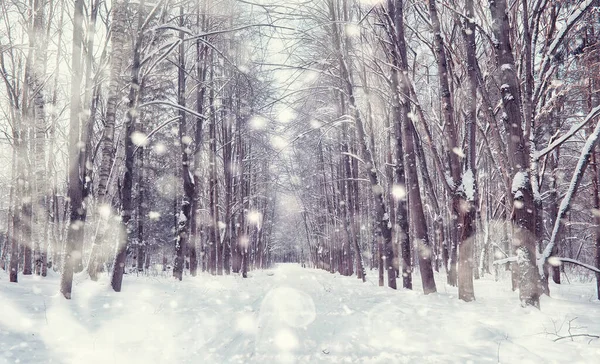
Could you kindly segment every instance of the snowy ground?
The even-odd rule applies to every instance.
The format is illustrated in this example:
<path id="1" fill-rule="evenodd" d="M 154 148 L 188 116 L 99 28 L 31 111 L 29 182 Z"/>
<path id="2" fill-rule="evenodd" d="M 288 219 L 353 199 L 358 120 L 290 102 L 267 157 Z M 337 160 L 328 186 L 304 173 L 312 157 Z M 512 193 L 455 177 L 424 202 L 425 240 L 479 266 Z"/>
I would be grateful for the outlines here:
<path id="1" fill-rule="evenodd" d="M 217 363 L 443 363 L 600 363 L 600 340 L 587 337 L 567 338 L 554 342 L 558 335 L 567 336 L 570 324 L 571 334 L 600 334 L 600 302 L 596 301 L 593 284 L 552 285 L 553 298 L 543 297 L 542 311 L 520 308 L 516 294 L 511 291 L 508 282 L 476 281 L 477 302 L 467 304 L 457 300 L 455 288 L 443 286 L 443 276 L 436 277 L 441 293 L 425 296 L 417 291 L 394 291 L 378 287 L 373 282 L 362 283 L 353 277 L 344 277 L 285 263 L 272 270 L 251 273 L 249 280 L 237 276 L 185 278 L 181 283 L 165 277 L 146 277 L 126 276 L 121 294 L 110 292 L 107 278 L 99 284 L 84 279 L 74 287 L 74 299 L 68 302 L 58 296 L 58 276 L 43 279 L 20 276 L 20 284 L 9 284 L 6 274 L 0 270 L 0 363 Z M 374 271 L 369 276 L 376 279 Z"/>

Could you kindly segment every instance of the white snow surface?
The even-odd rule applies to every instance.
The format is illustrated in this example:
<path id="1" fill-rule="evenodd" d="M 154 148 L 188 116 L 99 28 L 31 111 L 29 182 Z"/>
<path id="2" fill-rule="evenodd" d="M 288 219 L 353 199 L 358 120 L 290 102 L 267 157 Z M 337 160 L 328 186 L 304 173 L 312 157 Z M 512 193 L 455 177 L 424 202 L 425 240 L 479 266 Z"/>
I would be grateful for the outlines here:
<path id="1" fill-rule="evenodd" d="M 5 272 L 0 271 L 0 363 L 190 363 L 518 363 L 596 363 L 600 355 L 600 340 L 582 336 L 553 342 L 557 335 L 567 336 L 571 319 L 571 334 L 600 334 L 600 306 L 592 283 L 551 285 L 552 298 L 542 297 L 542 311 L 520 307 L 518 293 L 510 291 L 510 280 L 495 282 L 491 276 L 475 281 L 476 302 L 465 303 L 458 300 L 456 288 L 443 285 L 444 275 L 436 275 L 439 293 L 425 296 L 417 289 L 396 291 L 376 286 L 376 271 L 369 271 L 367 282 L 293 264 L 280 264 L 275 269 L 250 272 L 249 278 L 244 279 L 237 275 L 214 277 L 204 274 L 195 277 L 185 276 L 182 283 L 160 274 L 153 277 L 126 275 L 121 293 L 111 292 L 106 275 L 98 284 L 78 275 L 73 288 L 74 298 L 69 302 L 57 294 L 59 277 L 52 273 L 49 277 L 19 276 L 20 284 L 10 283 Z M 414 286 L 421 286 L 416 276 Z"/>
<path id="2" fill-rule="evenodd" d="M 526 172 L 522 171 L 517 171 L 514 176 L 513 178 L 511 190 L 514 195 L 517 192 L 521 189 L 525 188 L 527 183 L 529 182 L 529 178 Z"/>
<path id="3" fill-rule="evenodd" d="M 465 194 L 468 201 L 472 201 L 474 200 L 475 190 L 475 182 L 473 173 L 471 169 L 468 169 L 463 173 L 462 178 L 461 189 Z"/>

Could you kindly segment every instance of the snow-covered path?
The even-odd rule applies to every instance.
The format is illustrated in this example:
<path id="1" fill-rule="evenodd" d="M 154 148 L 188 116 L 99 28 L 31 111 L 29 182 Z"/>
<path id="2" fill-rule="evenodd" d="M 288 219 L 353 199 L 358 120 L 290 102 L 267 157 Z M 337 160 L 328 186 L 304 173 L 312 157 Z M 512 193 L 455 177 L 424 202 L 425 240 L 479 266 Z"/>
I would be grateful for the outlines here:
<path id="1" fill-rule="evenodd" d="M 236 276 L 214 277 L 204 275 L 178 282 L 165 277 L 146 277 L 126 276 L 122 294 L 110 292 L 106 280 L 98 284 L 84 279 L 74 287 L 75 298 L 68 303 L 57 295 L 58 277 L 45 278 L 23 277 L 18 285 L 8 283 L 5 274 L 0 272 L 0 363 L 129 363 L 263 363 L 284 362 L 307 363 L 553 363 L 597 363 L 600 357 L 600 340 L 581 337 L 553 342 L 559 335 L 567 335 L 571 319 L 571 334 L 600 334 L 600 303 L 593 301 L 594 292 L 592 284 L 553 286 L 553 298 L 543 298 L 541 311 L 519 308 L 517 298 L 506 282 L 476 281 L 477 302 L 467 304 L 457 301 L 454 288 L 443 286 L 441 275 L 437 281 L 440 293 L 426 296 L 417 291 L 394 291 L 378 287 L 370 281 L 363 283 L 353 277 L 346 277 L 284 263 L 272 270 L 253 272 L 248 280 Z"/>

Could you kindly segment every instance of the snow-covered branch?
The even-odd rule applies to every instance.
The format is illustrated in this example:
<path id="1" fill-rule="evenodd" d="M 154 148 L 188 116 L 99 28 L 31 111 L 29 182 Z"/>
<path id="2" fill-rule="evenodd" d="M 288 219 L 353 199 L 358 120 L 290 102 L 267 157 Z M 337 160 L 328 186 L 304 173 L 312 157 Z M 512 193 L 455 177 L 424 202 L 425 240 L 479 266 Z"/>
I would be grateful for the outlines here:
<path id="1" fill-rule="evenodd" d="M 580 123 L 572 126 L 569 131 L 559 138 L 555 140 L 549 145 L 545 148 L 539 151 L 534 154 L 534 159 L 537 160 L 549 153 L 556 148 L 572 137 L 597 116 L 600 115 L 600 106 L 597 106 L 589 112 L 585 119 Z"/>
<path id="2" fill-rule="evenodd" d="M 560 260 L 560 262 L 564 263 L 568 263 L 580 266 L 587 269 L 597 273 L 600 273 L 600 268 L 598 268 L 588 264 L 586 264 L 577 260 L 568 258 L 557 257 L 556 259 Z"/>
<path id="3" fill-rule="evenodd" d="M 157 132 L 161 130 L 165 127 L 173 122 L 178 121 L 179 121 L 180 117 L 176 115 L 176 117 L 170 119 L 166 121 L 151 131 L 150 133 L 146 135 L 145 140 L 146 141 L 150 140 Z M 133 152 L 135 155 L 140 147 L 138 144 Z"/>
<path id="4" fill-rule="evenodd" d="M 549 45 L 547 53 L 548 57 L 544 60 L 544 64 L 550 61 L 550 56 L 556 54 L 558 48 L 570 30 L 574 27 L 576 23 L 587 11 L 591 7 L 595 0 L 585 0 L 572 12 L 566 21 L 565 25 L 561 29 L 556 36 L 550 45 Z M 542 70 L 545 68 L 542 66 Z"/>
<path id="5" fill-rule="evenodd" d="M 585 0 L 575 8 L 566 21 L 564 25 L 554 38 L 552 42 L 548 47 L 541 65 L 540 66 L 539 80 L 540 88 L 543 83 L 542 81 L 547 77 L 547 72 L 550 67 L 550 62 L 565 38 L 578 21 L 589 9 L 596 0 Z M 536 96 L 539 95 L 540 89 L 536 90 Z"/>
<path id="6" fill-rule="evenodd" d="M 515 256 L 511 256 L 513 257 L 509 257 L 498 260 L 493 261 L 493 264 L 496 265 L 500 265 L 502 264 L 515 262 L 517 261 L 517 257 Z"/>
<path id="7" fill-rule="evenodd" d="M 346 155 L 352 158 L 356 159 L 362 163 L 363 164 L 365 164 L 364 160 L 362 159 L 357 155 L 352 153 L 347 152 L 343 152 L 340 154 L 345 155 Z"/>
<path id="8" fill-rule="evenodd" d="M 154 100 L 156 101 L 152 101 L 144 103 L 139 106 L 139 108 L 142 108 L 153 105 L 164 105 L 172 107 L 177 109 L 182 110 L 193 115 L 193 116 L 201 118 L 205 120 L 207 119 L 207 117 L 198 113 L 191 109 L 185 107 L 174 102 L 169 101 L 165 100 Z"/>
<path id="9" fill-rule="evenodd" d="M 561 225 L 561 221 L 569 210 L 571 202 L 577 190 L 589 161 L 589 158 L 600 136 L 600 120 L 593 131 L 593 132 L 588 138 L 581 152 L 576 168 L 574 172 L 567 192 L 561 202 L 558 213 L 554 221 L 555 221 L 550 240 L 548 244 L 544 250 L 541 259 L 543 261 L 538 263 L 541 270 L 544 260 L 549 257 L 555 244 L 556 239 Z M 600 107 L 599 107 L 595 109 L 600 111 Z"/>
<path id="10" fill-rule="evenodd" d="M 551 259 L 556 259 L 556 261 L 560 261 L 562 263 L 568 263 L 583 267 L 596 273 L 600 273 L 600 268 L 598 268 L 593 266 L 574 259 L 568 258 L 559 257 L 556 257 Z M 517 257 L 515 256 L 511 256 L 513 257 L 509 257 L 493 261 L 494 266 L 495 265 L 500 265 L 502 264 L 515 262 L 517 261 Z"/>

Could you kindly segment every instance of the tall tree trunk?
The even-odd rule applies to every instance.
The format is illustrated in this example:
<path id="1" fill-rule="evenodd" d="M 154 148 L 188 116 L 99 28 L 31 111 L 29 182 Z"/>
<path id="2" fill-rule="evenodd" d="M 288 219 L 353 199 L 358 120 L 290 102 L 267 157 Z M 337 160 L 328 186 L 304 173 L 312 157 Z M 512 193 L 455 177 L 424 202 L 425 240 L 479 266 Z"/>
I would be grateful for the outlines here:
<path id="1" fill-rule="evenodd" d="M 598 165 L 600 157 L 598 151 L 598 146 L 595 145 L 591 154 L 592 174 L 593 198 L 595 211 L 594 216 L 595 230 L 594 234 L 595 246 L 595 266 L 600 269 L 600 214 L 597 213 L 600 209 L 600 169 Z M 588 110 L 591 110 L 600 105 L 600 77 L 596 76 L 589 79 L 588 96 Z M 590 38 L 596 41 L 596 46 L 600 45 L 600 33 L 595 31 L 595 25 L 589 27 Z M 558 266 L 553 266 L 553 278 L 556 283 L 560 283 L 560 272 Z M 600 273 L 596 272 L 597 297 L 600 301 Z M 596 65 L 595 70 L 600 63 L 600 55 L 597 48 L 592 60 Z M 558 255 L 558 244 L 554 244 L 556 245 L 552 252 L 553 257 Z M 596 0 L 596 15 L 600 5 Z M 597 15 L 595 19 L 599 19 Z"/>
<path id="2" fill-rule="evenodd" d="M 45 259 L 46 240 L 44 235 L 47 213 L 45 205 L 46 189 L 45 163 L 46 147 L 46 129 L 45 94 L 44 87 L 46 66 L 45 15 L 45 2 L 41 0 L 34 0 L 34 18 L 32 31 L 30 35 L 30 45 L 34 50 L 35 55 L 32 70 L 32 82 L 34 114 L 34 136 L 33 140 L 34 156 L 33 160 L 34 168 L 34 178 L 35 182 L 33 196 L 33 236 L 35 253 L 34 262 L 34 270 L 37 275 L 41 275 L 42 269 L 42 263 Z"/>
<path id="3" fill-rule="evenodd" d="M 99 271 L 107 257 L 102 255 L 107 232 L 107 226 L 110 215 L 110 207 L 107 195 L 111 172 L 114 162 L 116 145 L 115 140 L 115 131 L 117 108 L 121 93 L 121 73 L 126 59 L 127 49 L 125 45 L 126 19 L 127 2 L 120 0 L 114 0 L 112 8 L 113 17 L 111 27 L 111 55 L 108 87 L 107 92 L 106 113 L 104 121 L 104 129 L 101 142 L 101 161 L 98 174 L 97 198 L 98 202 L 98 231 L 94 239 L 87 270 L 92 280 L 97 280 Z"/>
<path id="4" fill-rule="evenodd" d="M 19 231 L 18 235 L 22 249 L 23 269 L 23 275 L 32 275 L 32 250 L 33 246 L 32 233 L 32 191 L 32 176 L 31 151 L 29 147 L 29 141 L 32 140 L 32 126 L 34 116 L 32 108 L 30 104 L 30 93 L 35 91 L 32 80 L 34 51 L 34 47 L 29 47 L 24 69 L 25 81 L 22 88 L 22 101 L 19 136 L 20 137 L 19 150 L 19 170 L 20 175 L 19 182 L 21 187 L 20 206 Z M 29 29 L 30 33 L 30 37 L 33 37 L 33 30 Z"/>
<path id="5" fill-rule="evenodd" d="M 144 163 L 145 163 L 145 154 L 146 150 L 142 145 L 138 150 L 139 155 L 138 158 L 138 204 L 137 208 L 138 210 L 137 215 L 138 219 L 137 224 L 138 224 L 137 235 L 137 247 L 136 258 L 137 256 L 136 267 L 138 272 L 143 272 L 146 255 L 149 255 L 144 228 L 145 226 L 144 222 L 146 217 L 146 200 L 148 196 L 146 196 L 146 189 L 147 177 L 145 172 L 146 170 Z"/>
<path id="6" fill-rule="evenodd" d="M 432 269 L 432 251 L 429 243 L 428 230 L 420 193 L 419 182 L 416 167 L 416 152 L 413 135 L 415 131 L 413 122 L 409 115 L 410 110 L 409 101 L 404 95 L 410 95 L 409 81 L 407 77 L 408 68 L 407 64 L 406 45 L 404 34 L 403 5 L 402 0 L 390 5 L 394 8 L 388 9 L 395 28 L 395 45 L 399 60 L 399 81 L 400 119 L 396 121 L 396 128 L 400 129 L 403 138 L 405 165 L 409 172 L 406 179 L 411 221 L 414 229 L 413 241 L 417 246 L 417 252 L 424 293 L 429 294 L 437 291 Z"/>
<path id="7" fill-rule="evenodd" d="M 69 163 L 68 196 L 70 203 L 70 213 L 65 256 L 60 287 L 61 292 L 66 299 L 71 299 L 73 273 L 77 262 L 81 260 L 85 209 L 83 202 L 83 181 L 81 173 L 81 156 L 84 152 L 81 146 L 80 136 L 81 130 L 81 85 L 83 77 L 81 60 L 82 56 L 83 30 L 83 0 L 75 0 L 72 55 L 71 62 L 72 75 L 71 82 L 70 126 L 69 135 Z"/>
<path id="8" fill-rule="evenodd" d="M 234 178 L 233 188 L 234 194 L 238 204 L 237 211 L 237 217 L 232 217 L 232 223 L 235 227 L 235 237 L 232 238 L 232 244 L 234 244 L 232 258 L 232 268 L 234 273 L 241 273 L 244 247 L 243 242 L 245 238 L 243 218 L 244 214 L 244 202 L 243 189 L 244 179 L 243 175 L 244 159 L 245 159 L 242 135 L 242 116 L 238 114 L 236 117 L 236 133 L 235 137 L 237 166 L 237 172 Z"/>
<path id="9" fill-rule="evenodd" d="M 223 266 L 226 274 L 230 274 L 231 268 L 231 251 L 232 233 L 231 226 L 232 214 L 233 180 L 232 165 L 233 157 L 232 153 L 233 143 L 233 119 L 228 115 L 224 115 L 222 127 L 223 153 L 223 170 L 225 182 L 225 189 L 224 196 L 225 210 L 224 223 L 225 225 L 223 241 Z M 231 95 L 226 99 L 228 99 L 230 110 L 233 106 L 233 101 Z"/>
<path id="10" fill-rule="evenodd" d="M 592 174 L 592 180 L 593 192 L 592 190 L 593 205 L 596 212 L 594 215 L 594 221 L 595 227 L 594 231 L 595 259 L 595 265 L 600 268 L 600 216 L 597 211 L 600 211 L 600 186 L 599 179 L 598 156 L 597 147 L 595 147 L 591 155 L 591 163 L 590 163 Z M 600 273 L 596 273 L 597 294 L 600 301 Z M 557 266 L 552 268 L 554 273 L 554 268 L 560 268 Z M 558 276 L 560 279 L 560 271 L 558 271 Z M 554 279 L 555 274 L 553 274 L 553 280 Z"/>
<path id="11" fill-rule="evenodd" d="M 204 251 L 203 232 L 207 224 L 197 227 L 197 217 L 198 211 L 202 206 L 201 193 L 204 189 L 200 187 L 201 155 L 203 147 L 203 130 L 204 118 L 200 117 L 204 111 L 204 102 L 206 91 L 206 80 L 208 68 L 208 46 L 200 38 L 196 42 L 196 74 L 199 84 L 196 90 L 196 112 L 199 116 L 196 117 L 195 124 L 194 176 L 194 184 L 195 186 L 191 212 L 190 229 L 190 275 L 196 276 L 198 263 L 197 258 L 196 246 L 198 242 L 201 246 L 201 257 L 202 271 L 206 271 L 206 252 Z M 209 1 L 205 1 L 198 4 L 196 23 L 201 31 L 206 32 L 208 28 L 207 8 Z"/>
<path id="12" fill-rule="evenodd" d="M 458 190 L 462 183 L 461 168 L 461 164 L 459 158 L 460 149 L 458 144 L 458 140 L 454 115 L 454 105 L 449 80 L 450 75 L 444 43 L 442 36 L 440 22 L 435 4 L 435 0 L 428 0 L 428 5 L 431 21 L 433 33 L 434 45 L 433 49 L 436 56 L 439 77 L 440 93 L 440 102 L 442 106 L 442 114 L 444 125 L 444 131 L 447 148 L 447 158 L 449 162 L 449 174 L 451 178 L 451 183 L 450 187 L 452 211 L 452 220 L 458 221 L 452 244 L 448 282 L 454 286 L 457 282 L 456 270 L 457 260 L 457 247 L 464 242 L 461 239 L 464 234 L 463 213 L 461 208 L 464 203 L 464 195 Z M 469 279 L 466 275 L 463 278 Z"/>
<path id="13" fill-rule="evenodd" d="M 432 251 L 429 243 L 428 230 L 422 202 L 420 194 L 419 180 L 416 172 L 416 154 L 412 134 L 415 133 L 413 123 L 406 113 L 404 114 L 402 124 L 404 137 L 405 153 L 405 163 L 407 167 L 411 172 L 407 174 L 407 187 L 411 220 L 414 230 L 414 236 L 413 240 L 416 245 L 423 288 L 425 294 L 433 293 L 437 291 L 433 273 L 432 262 Z"/>
<path id="14" fill-rule="evenodd" d="M 383 194 L 383 188 L 380 184 L 374 159 L 371 150 L 367 144 L 367 137 L 365 132 L 362 118 L 356 104 L 352 82 L 347 63 L 347 51 L 342 48 L 342 39 L 339 37 L 341 32 L 336 22 L 338 18 L 333 1 L 329 0 L 329 7 L 330 17 L 332 24 L 332 31 L 334 47 L 337 54 L 341 77 L 348 101 L 348 106 L 350 113 L 356 124 L 356 129 L 358 142 L 363 159 L 366 163 L 366 167 L 375 197 L 375 213 L 377 221 L 379 222 L 377 235 L 382 237 L 386 251 L 386 265 L 388 273 L 388 287 L 396 289 L 395 269 L 394 267 L 392 234 L 389 214 L 386 208 L 385 201 Z M 360 268 L 363 274 L 363 282 L 365 279 L 365 272 L 362 263 L 360 248 L 357 241 L 354 247 L 355 253 L 362 264 Z"/>
<path id="15" fill-rule="evenodd" d="M 550 186 L 550 214 L 552 218 L 552 227 L 555 223 L 555 219 L 558 217 L 559 211 L 560 197 L 558 191 L 559 165 L 560 147 L 558 147 L 549 155 L 551 172 L 550 179 L 551 188 Z M 592 163 L 593 167 L 592 184 L 595 190 L 598 186 L 598 175 L 596 161 L 596 155 L 595 151 L 592 155 Z M 559 265 L 553 265 L 549 267 L 552 271 L 552 278 L 555 284 L 561 284 L 560 279 L 561 277 Z M 553 247 L 552 256 L 558 256 L 559 252 L 559 244 L 555 244 L 555 247 Z M 599 200 L 596 208 L 600 208 L 600 200 Z"/>
<path id="16" fill-rule="evenodd" d="M 537 241 L 536 232 L 535 205 L 530 175 L 530 164 L 528 142 L 524 137 L 523 124 L 524 119 L 521 110 L 520 82 L 517 76 L 510 35 L 510 26 L 506 0 L 494 0 L 489 3 L 492 19 L 494 23 L 493 34 L 496 40 L 495 51 L 501 87 L 502 104 L 504 109 L 503 120 L 508 131 L 508 153 L 511 157 L 510 161 L 513 180 L 511 192 L 513 196 L 513 207 L 512 220 L 514 224 L 513 244 L 517 247 L 517 263 L 519 270 L 519 284 L 520 298 L 523 305 L 540 307 L 541 280 L 536 265 L 536 253 Z"/>
<path id="17" fill-rule="evenodd" d="M 401 252 L 402 266 L 403 288 L 412 289 L 412 279 L 411 246 L 408 219 L 408 215 L 406 185 L 406 177 L 404 161 L 404 148 L 402 140 L 402 129 L 400 125 L 402 121 L 403 113 L 408 114 L 407 105 L 401 102 L 399 91 L 401 87 L 399 73 L 403 62 L 396 46 L 391 46 L 392 67 L 391 72 L 393 110 L 392 114 L 394 118 L 395 126 L 394 130 L 395 136 L 395 175 L 397 207 L 396 210 L 396 217 L 399 229 L 397 232 Z M 392 0 L 388 0 L 388 11 L 392 22 L 397 18 L 395 12 L 395 7 Z M 392 35 L 397 42 L 398 32 Z M 397 27 L 403 24 L 393 24 Z"/>
<path id="18" fill-rule="evenodd" d="M 17 170 L 20 166 L 19 156 L 20 142 L 19 129 L 20 123 L 16 114 L 13 130 L 13 139 L 14 141 L 12 162 L 13 160 L 13 174 L 11 190 L 13 191 L 12 206 L 12 213 L 9 218 L 10 233 L 7 237 L 7 244 L 10 244 L 9 282 L 18 283 L 19 258 L 19 236 L 18 236 L 20 221 L 20 206 L 21 186 L 22 182 L 20 179 L 21 173 Z"/>
<path id="19" fill-rule="evenodd" d="M 465 121 L 466 142 L 465 165 L 461 179 L 462 184 L 458 190 L 459 204 L 459 221 L 460 235 L 458 280 L 459 298 L 467 302 L 475 299 L 473 283 L 473 249 L 476 237 L 476 226 L 478 199 L 477 173 L 476 162 L 476 131 L 477 97 L 476 51 L 474 13 L 473 0 L 466 0 L 466 13 L 467 17 L 463 29 L 463 33 L 466 49 L 467 60 L 468 88 L 467 107 Z"/>
<path id="20" fill-rule="evenodd" d="M 191 138 L 187 135 L 186 122 L 186 112 L 180 108 L 179 113 L 179 140 L 182 150 L 182 170 L 183 190 L 184 194 L 178 220 L 178 231 L 175 248 L 175 256 L 173 272 L 173 276 L 178 280 L 182 280 L 184 265 L 184 253 L 189 242 L 189 223 L 191 216 L 191 208 L 194 197 L 194 178 L 190 169 Z M 187 106 L 185 94 L 186 90 L 185 63 L 185 45 L 182 40 L 179 45 L 178 76 L 178 104 L 183 107 Z M 184 27 L 184 7 L 180 6 L 180 26 Z M 180 40 L 184 39 L 184 32 L 180 30 Z"/>
<path id="21" fill-rule="evenodd" d="M 242 205 L 242 211 L 240 214 L 240 235 L 239 242 L 241 257 L 241 270 L 243 278 L 247 278 L 248 266 L 248 253 L 249 239 L 245 212 L 248 211 L 249 203 L 249 188 L 250 178 L 246 177 L 246 163 L 240 163 L 240 184 L 241 182 L 240 191 L 240 201 Z M 242 146 L 242 155 L 244 158 L 248 158 L 250 154 L 249 146 L 246 145 L 242 139 L 241 134 L 237 136 L 240 138 L 240 143 Z M 249 160 L 248 164 L 250 164 Z"/>
<path id="22" fill-rule="evenodd" d="M 222 275 L 222 247 L 219 230 L 218 182 L 217 167 L 217 117 L 215 111 L 215 99 L 214 90 L 212 87 L 209 92 L 210 114 L 209 140 L 210 168 L 209 186 L 210 200 L 209 202 L 212 226 L 211 227 L 211 237 L 210 241 L 212 245 L 211 252 L 211 264 L 212 266 L 211 273 L 215 274 Z M 212 68 L 210 77 L 211 83 L 214 79 L 214 65 L 211 65 Z M 212 60 L 212 50 L 210 59 Z"/>
<path id="23" fill-rule="evenodd" d="M 141 0 L 139 4 L 138 13 L 138 28 L 136 32 L 133 57 L 133 61 L 131 71 L 131 82 L 129 88 L 127 111 L 127 117 L 125 123 L 124 133 L 125 153 L 125 169 L 121 184 L 121 228 L 116 247 L 116 253 L 113 265 L 113 270 L 111 280 L 111 286 L 115 292 L 120 292 L 124 273 L 128 245 L 131 241 L 133 236 L 133 225 L 130 221 L 132 216 L 133 204 L 132 194 L 135 144 L 132 137 L 135 131 L 138 114 L 138 107 L 140 91 L 140 82 L 139 78 L 141 57 L 142 37 L 142 23 L 144 18 L 143 13 L 145 1 Z"/>
<path id="24" fill-rule="evenodd" d="M 52 257 L 51 259 L 52 267 L 55 272 L 59 270 L 59 261 L 62 254 L 62 248 L 60 236 L 60 220 L 58 194 L 58 175 L 57 171 L 55 147 L 57 143 L 56 131 L 59 117 L 57 113 L 54 112 L 49 114 L 51 119 L 48 132 L 49 142 L 48 151 L 49 151 L 47 168 L 47 172 L 49 176 L 48 180 L 52 180 L 52 187 L 49 191 L 48 206 L 48 222 L 50 233 L 49 242 L 52 252 Z M 56 72 L 53 78 L 53 88 L 51 104 L 53 110 L 57 110 L 58 103 L 59 83 L 59 76 Z M 59 29 L 57 40 L 57 44 L 62 44 L 64 19 L 66 11 L 63 0 L 61 2 L 60 15 L 58 23 Z M 62 58 L 63 47 L 58 47 L 55 59 L 55 64 L 59 64 Z"/>
<path id="25" fill-rule="evenodd" d="M 436 254 L 434 258 L 438 261 L 434 262 L 434 269 L 439 272 L 439 260 L 443 260 L 444 268 L 448 273 L 448 261 L 449 257 L 445 239 L 444 228 L 444 223 L 438 200 L 438 195 L 435 190 L 430 176 L 426 157 L 424 152 L 422 139 L 417 134 L 414 137 L 416 153 L 418 165 L 418 171 L 420 172 L 421 180 L 424 186 L 428 196 L 427 203 L 433 207 L 433 215 L 432 220 L 433 236 L 434 240 L 432 245 Z M 440 252 L 441 251 L 442 259 L 439 258 Z M 408 253 L 410 258 L 410 250 Z M 404 188 L 404 193 L 407 191 Z"/>

